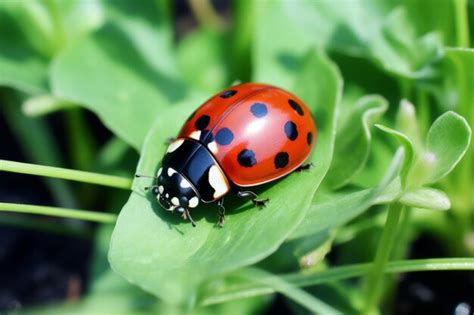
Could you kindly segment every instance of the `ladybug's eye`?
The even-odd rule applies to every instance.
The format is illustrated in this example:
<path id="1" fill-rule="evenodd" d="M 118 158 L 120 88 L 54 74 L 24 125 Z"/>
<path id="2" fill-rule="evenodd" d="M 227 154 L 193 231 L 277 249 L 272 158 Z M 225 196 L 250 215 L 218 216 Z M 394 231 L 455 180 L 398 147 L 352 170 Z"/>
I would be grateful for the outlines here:
<path id="1" fill-rule="evenodd" d="M 158 195 L 159 194 L 159 190 L 158 187 L 154 186 L 156 187 L 153 187 L 152 192 L 154 195 Z"/>

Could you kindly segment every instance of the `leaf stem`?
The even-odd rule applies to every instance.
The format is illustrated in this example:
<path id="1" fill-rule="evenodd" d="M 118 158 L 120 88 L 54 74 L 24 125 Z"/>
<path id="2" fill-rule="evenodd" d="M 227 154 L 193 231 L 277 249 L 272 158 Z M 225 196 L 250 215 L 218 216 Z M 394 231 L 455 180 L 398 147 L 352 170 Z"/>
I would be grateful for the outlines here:
<path id="1" fill-rule="evenodd" d="M 460 47 L 466 48 L 470 48 L 469 30 L 467 6 L 467 0 L 454 0 L 455 11 L 456 35 L 456 45 Z"/>
<path id="2" fill-rule="evenodd" d="M 0 171 L 4 171 L 18 173 L 42 176 L 57 178 L 76 181 L 100 185 L 116 188 L 125 189 L 127 190 L 131 188 L 132 180 L 128 178 L 89 172 L 87 172 L 62 168 L 46 166 L 5 160 L 0 160 Z"/>
<path id="3" fill-rule="evenodd" d="M 6 203 L 0 203 L 0 212 L 8 212 L 23 213 L 45 215 L 69 218 L 95 222 L 100 223 L 115 223 L 117 216 L 114 214 L 96 212 L 92 211 L 71 209 L 45 206 L 31 205 L 26 204 Z"/>
<path id="4" fill-rule="evenodd" d="M 367 274 L 366 283 L 366 303 L 362 313 L 367 314 L 371 314 L 375 313 L 381 294 L 381 288 L 384 279 L 383 275 L 383 271 L 389 259 L 397 232 L 397 228 L 403 207 L 400 203 L 395 202 L 390 205 L 386 222 L 377 250 L 373 265 Z"/>
<path id="5" fill-rule="evenodd" d="M 211 1 L 209 0 L 188 0 L 189 5 L 193 14 L 198 21 L 201 25 L 213 30 L 220 30 L 224 29 L 225 25 L 223 20 L 215 10 Z"/>
<path id="6" fill-rule="evenodd" d="M 325 271 L 315 272 L 309 273 L 305 272 L 281 275 L 284 280 L 300 287 L 305 287 L 317 285 L 329 282 L 333 282 L 352 278 L 362 276 L 368 272 L 374 265 L 370 263 L 363 263 L 331 268 Z M 394 273 L 432 271 L 463 270 L 474 270 L 474 258 L 435 258 L 425 259 L 405 260 L 388 262 L 382 272 L 391 274 Z M 221 303 L 242 298 L 258 296 L 275 293 L 275 290 L 268 286 L 264 285 L 258 285 L 247 282 L 242 284 L 231 286 L 220 292 L 216 293 L 204 298 L 201 303 L 203 305 L 209 305 Z"/>

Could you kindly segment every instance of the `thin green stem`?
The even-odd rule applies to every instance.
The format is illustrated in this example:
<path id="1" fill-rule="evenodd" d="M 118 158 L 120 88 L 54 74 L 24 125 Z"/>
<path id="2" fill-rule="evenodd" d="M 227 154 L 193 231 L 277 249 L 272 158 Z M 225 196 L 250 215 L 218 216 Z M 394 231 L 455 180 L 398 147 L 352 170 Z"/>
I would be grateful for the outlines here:
<path id="1" fill-rule="evenodd" d="M 366 303 L 363 310 L 363 314 L 371 314 L 375 313 L 381 294 L 381 288 L 384 279 L 383 275 L 383 271 L 389 259 L 396 235 L 398 223 L 400 218 L 403 206 L 399 203 L 395 202 L 390 205 L 386 222 L 377 250 L 373 265 L 367 275 L 366 282 Z"/>
<path id="2" fill-rule="evenodd" d="M 8 212 L 23 213 L 63 217 L 72 219 L 76 219 L 95 222 L 100 223 L 115 223 L 117 216 L 114 214 L 96 212 L 92 211 L 63 208 L 43 206 L 32 205 L 11 203 L 0 203 L 0 212 Z"/>
<path id="3" fill-rule="evenodd" d="M 469 48 L 470 44 L 469 34 L 468 11 L 467 0 L 454 0 L 455 12 L 456 34 L 456 42 L 457 46 L 465 48 Z"/>
<path id="4" fill-rule="evenodd" d="M 455 270 L 474 270 L 474 258 L 432 258 L 430 259 L 404 260 L 388 262 L 385 266 L 383 272 L 388 274 L 410 272 L 442 271 Z M 308 273 L 308 272 L 280 275 L 286 281 L 300 287 L 307 287 L 325 283 L 339 281 L 362 276 L 374 267 L 372 263 L 365 263 L 363 264 L 356 264 L 332 268 L 325 271 Z M 208 305 L 222 303 L 233 300 L 250 297 L 265 295 L 275 293 L 275 290 L 268 286 L 264 285 L 258 285 L 252 282 L 244 283 L 228 287 L 224 290 L 210 295 L 204 298 L 201 302 L 202 305 Z"/>
<path id="5" fill-rule="evenodd" d="M 5 160 L 0 160 L 0 171 L 4 171 L 11 172 L 34 175 L 50 177 L 76 181 L 100 185 L 116 188 L 125 189 L 127 190 L 131 188 L 132 180 L 128 178 L 81 171 L 62 168 L 38 165 Z"/>
<path id="6" fill-rule="evenodd" d="M 188 0 L 189 5 L 193 14 L 198 21 L 201 25 L 209 28 L 215 30 L 221 30 L 225 28 L 225 24 L 223 20 L 215 10 L 211 1 L 209 0 Z"/>

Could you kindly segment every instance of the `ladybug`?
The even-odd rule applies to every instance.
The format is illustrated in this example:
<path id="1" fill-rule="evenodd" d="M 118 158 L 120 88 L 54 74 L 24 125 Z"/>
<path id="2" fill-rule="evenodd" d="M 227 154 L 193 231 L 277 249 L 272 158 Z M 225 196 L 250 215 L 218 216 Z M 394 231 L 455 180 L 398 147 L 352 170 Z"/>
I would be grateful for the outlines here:
<path id="1" fill-rule="evenodd" d="M 315 145 L 316 135 L 316 126 L 310 112 L 301 100 L 291 93 L 270 85 L 253 83 L 244 83 L 225 90 L 212 97 L 196 110 L 188 119 L 182 128 L 177 138 L 171 141 L 162 160 L 161 166 L 156 175 L 154 185 L 150 187 L 158 202 L 165 210 L 177 212 L 196 226 L 189 212 L 201 203 L 217 202 L 219 210 L 219 225 L 223 226 L 225 215 L 224 196 L 232 191 L 240 198 L 250 200 L 261 209 L 269 200 L 260 198 L 248 188 L 274 181 L 296 170 L 308 169 L 311 165 L 303 165 Z"/>

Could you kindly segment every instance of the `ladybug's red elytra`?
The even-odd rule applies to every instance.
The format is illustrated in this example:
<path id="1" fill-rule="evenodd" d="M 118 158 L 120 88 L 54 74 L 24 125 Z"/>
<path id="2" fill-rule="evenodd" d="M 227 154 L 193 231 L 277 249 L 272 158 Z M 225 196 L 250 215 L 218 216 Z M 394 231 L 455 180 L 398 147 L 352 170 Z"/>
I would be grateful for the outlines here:
<path id="1" fill-rule="evenodd" d="M 216 201 L 219 209 L 219 225 L 223 226 L 225 209 L 223 204 L 224 196 L 232 191 L 240 198 L 249 199 L 258 207 L 264 207 L 268 199 L 261 199 L 248 188 L 276 180 L 298 169 L 306 169 L 309 165 L 303 165 L 315 144 L 317 135 L 314 121 L 309 110 L 299 98 L 288 92 L 270 85 L 253 83 L 244 83 L 227 89 L 210 98 L 191 115 L 182 128 L 177 138 L 171 142 L 163 158 L 161 166 L 156 175 L 154 184 L 151 188 L 159 203 L 165 210 L 178 212 L 195 226 L 189 212 L 191 208 L 196 208 L 200 202 L 208 203 Z"/>

